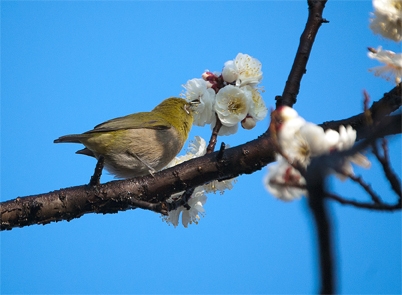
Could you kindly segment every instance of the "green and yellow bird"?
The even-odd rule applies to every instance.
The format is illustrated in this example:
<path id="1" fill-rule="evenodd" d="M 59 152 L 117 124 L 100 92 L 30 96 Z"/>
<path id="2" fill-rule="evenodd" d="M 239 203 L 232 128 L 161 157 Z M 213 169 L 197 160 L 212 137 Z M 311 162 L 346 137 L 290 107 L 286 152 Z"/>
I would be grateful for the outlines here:
<path id="1" fill-rule="evenodd" d="M 91 156 L 97 159 L 102 155 L 104 158 L 104 165 L 107 170 L 118 178 L 129 178 L 146 175 L 153 171 L 157 171 L 163 168 L 179 153 L 188 137 L 193 121 L 193 117 L 191 104 L 182 98 L 171 97 L 163 101 L 150 112 L 141 112 L 113 119 L 100 124 L 94 127 L 94 129 L 81 134 L 74 134 L 62 136 L 55 140 L 54 143 L 81 143 L 86 147 L 75 153 Z"/>

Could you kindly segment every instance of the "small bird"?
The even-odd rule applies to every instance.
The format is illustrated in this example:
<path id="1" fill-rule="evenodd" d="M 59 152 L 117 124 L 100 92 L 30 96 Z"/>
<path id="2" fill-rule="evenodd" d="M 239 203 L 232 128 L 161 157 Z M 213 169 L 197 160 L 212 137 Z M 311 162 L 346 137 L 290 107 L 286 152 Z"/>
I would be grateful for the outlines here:
<path id="1" fill-rule="evenodd" d="M 76 153 L 94 157 L 97 159 L 103 155 L 105 168 L 117 178 L 130 178 L 139 176 L 143 176 L 163 168 L 179 153 L 188 137 L 193 121 L 192 104 L 181 98 L 172 97 L 163 101 L 150 112 L 141 112 L 113 119 L 100 124 L 94 127 L 94 129 L 81 134 L 74 134 L 62 136 L 55 140 L 54 143 L 82 143 L 86 148 L 77 151 Z"/>

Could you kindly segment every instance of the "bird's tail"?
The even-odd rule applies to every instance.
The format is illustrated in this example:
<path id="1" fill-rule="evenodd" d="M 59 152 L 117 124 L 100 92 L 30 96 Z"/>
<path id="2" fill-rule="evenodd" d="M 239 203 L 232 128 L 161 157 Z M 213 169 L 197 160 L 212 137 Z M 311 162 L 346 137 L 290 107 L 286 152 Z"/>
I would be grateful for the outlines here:
<path id="1" fill-rule="evenodd" d="M 81 134 L 70 134 L 72 135 L 67 135 L 59 137 L 58 139 L 54 140 L 54 143 L 80 143 L 84 136 Z"/>

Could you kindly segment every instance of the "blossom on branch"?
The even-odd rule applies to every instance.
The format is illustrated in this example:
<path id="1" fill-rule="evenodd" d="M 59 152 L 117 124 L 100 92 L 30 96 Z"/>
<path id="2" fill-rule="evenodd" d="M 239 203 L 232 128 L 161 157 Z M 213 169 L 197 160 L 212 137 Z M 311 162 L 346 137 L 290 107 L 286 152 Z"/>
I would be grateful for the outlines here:
<path id="1" fill-rule="evenodd" d="M 376 49 L 372 48 L 367 48 L 369 49 L 368 56 L 373 59 L 377 60 L 386 65 L 375 67 L 368 70 L 375 73 L 373 75 L 381 77 L 389 81 L 393 78 L 397 85 L 401 80 L 402 76 L 402 54 L 400 53 L 398 54 L 394 52 L 386 50 L 383 50 L 381 46 Z"/>
<path id="2" fill-rule="evenodd" d="M 262 78 L 261 63 L 257 59 L 250 56 L 246 54 L 239 53 L 233 61 L 226 62 L 222 71 L 222 77 L 227 83 L 231 83 L 235 82 L 235 86 L 241 87 L 247 85 L 255 86 L 261 82 Z"/>
<path id="3" fill-rule="evenodd" d="M 202 205 L 205 205 L 207 198 L 204 191 L 201 187 L 197 187 L 188 201 L 188 206 L 181 206 L 174 210 L 168 211 L 168 216 L 163 216 L 163 220 L 174 225 L 174 227 L 178 226 L 179 222 L 180 214 L 183 226 L 187 228 L 189 223 L 190 224 L 194 223 L 197 224 L 201 217 L 205 216 L 205 210 Z M 168 202 L 180 197 L 184 192 L 173 194 L 168 201 Z"/>
<path id="4" fill-rule="evenodd" d="M 195 138 L 192 142 L 191 140 L 186 154 L 181 156 L 176 156 L 165 168 L 165 169 L 170 168 L 186 161 L 205 155 L 207 146 L 206 147 L 206 142 L 203 138 L 199 136 L 195 136 Z"/>
<path id="5" fill-rule="evenodd" d="M 356 131 L 350 126 L 340 126 L 339 132 L 330 129 L 325 131 L 322 127 L 306 121 L 301 117 L 297 113 L 294 109 L 283 105 L 271 114 L 272 118 L 270 127 L 271 133 L 275 135 L 279 150 L 279 153 L 284 156 L 277 156 L 277 162 L 268 167 L 268 174 L 264 179 L 264 183 L 267 190 L 277 198 L 288 201 L 299 198 L 308 193 L 304 188 L 305 180 L 296 167 L 300 167 L 306 169 L 311 162 L 311 158 L 337 151 L 348 150 L 354 145 L 356 138 Z M 332 172 L 344 179 L 348 175 L 353 175 L 352 162 L 366 168 L 370 168 L 370 163 L 367 158 L 358 153 L 354 155 L 343 159 L 334 167 Z"/>
<path id="6" fill-rule="evenodd" d="M 391 40 L 398 42 L 402 41 L 402 0 L 373 0 L 374 12 L 371 19 L 370 27 L 373 32 Z"/>
<path id="7" fill-rule="evenodd" d="M 353 175 L 354 173 L 351 163 L 353 163 L 359 166 L 367 169 L 371 167 L 371 163 L 365 156 L 360 153 L 357 153 L 352 156 L 344 158 L 338 165 L 337 170 L 338 171 L 334 171 L 339 178 L 342 180 L 346 179 L 345 175 Z M 346 127 L 341 125 L 339 128 L 339 140 L 332 149 L 339 150 L 337 151 L 347 150 L 353 147 L 356 139 L 356 131 L 349 125 Z M 336 172 L 340 172 L 341 173 L 336 173 Z"/>
<path id="8" fill-rule="evenodd" d="M 248 113 L 250 105 L 249 98 L 242 90 L 241 88 L 229 85 L 220 90 L 216 95 L 215 110 L 219 118 L 223 125 L 230 127 L 236 125 L 245 118 Z"/>
<path id="9" fill-rule="evenodd" d="M 203 207 L 207 200 L 206 193 L 216 193 L 218 190 L 222 195 L 225 190 L 229 190 L 233 188 L 233 184 L 236 182 L 236 178 L 221 181 L 215 180 L 198 187 L 196 187 L 187 204 L 176 209 L 168 212 L 168 216 L 163 217 L 164 221 L 172 224 L 176 227 L 178 224 L 180 215 L 181 215 L 183 227 L 186 227 L 192 223 L 198 224 L 198 220 L 205 215 L 205 210 Z M 206 142 L 201 136 L 195 136 L 195 140 L 191 141 L 186 154 L 181 156 L 176 156 L 165 168 L 170 168 L 186 161 L 205 155 L 207 147 Z M 167 202 L 172 202 L 181 197 L 184 191 L 175 194 L 170 197 Z"/>
<path id="10" fill-rule="evenodd" d="M 183 94 L 188 101 L 197 102 L 193 113 L 194 119 L 194 124 L 198 126 L 203 126 L 206 124 L 211 124 L 212 120 L 214 116 L 214 111 L 215 91 L 211 88 L 209 86 L 208 82 L 202 79 L 191 79 L 183 86 L 187 91 Z"/>
<path id="11" fill-rule="evenodd" d="M 225 82 L 229 83 L 233 83 L 238 79 L 239 75 L 239 73 L 235 63 L 233 60 L 232 60 L 225 62 L 222 72 L 222 77 Z"/>
<path id="12" fill-rule="evenodd" d="M 267 114 L 267 109 L 261 95 L 261 87 L 257 88 L 262 79 L 261 63 L 256 59 L 246 54 L 239 53 L 234 60 L 227 61 L 224 65 L 222 73 L 206 71 L 202 74 L 202 79 L 191 79 L 184 85 L 185 91 L 183 95 L 187 101 L 197 103 L 194 109 L 194 124 L 200 126 L 210 123 L 212 130 L 216 124 L 216 114 L 221 122 L 222 126 L 217 134 L 222 135 L 229 135 L 237 132 L 239 122 L 243 128 L 248 129 L 254 128 L 257 122 L 263 120 Z"/>
<path id="13" fill-rule="evenodd" d="M 307 190 L 300 187 L 305 186 L 305 179 L 301 175 L 299 171 L 295 169 L 282 157 L 278 155 L 277 162 L 272 164 L 268 165 L 268 172 L 264 178 L 263 183 L 268 192 L 279 199 L 283 201 L 291 201 L 296 199 L 300 199 L 302 196 L 307 194 Z"/>
<path id="14" fill-rule="evenodd" d="M 253 118 L 254 120 L 259 121 L 263 120 L 266 116 L 268 112 L 268 110 L 262 98 L 260 91 L 257 89 L 248 85 L 247 86 L 241 87 L 241 88 L 249 98 L 250 103 L 249 112 L 248 111 L 249 116 Z"/>
<path id="15" fill-rule="evenodd" d="M 230 190 L 233 188 L 233 184 L 237 182 L 237 180 L 236 178 L 233 178 L 229 179 L 220 181 L 216 180 L 210 182 L 204 185 L 203 188 L 204 188 L 206 193 L 215 193 L 218 191 L 221 193 L 219 194 L 223 194 L 225 190 Z"/>

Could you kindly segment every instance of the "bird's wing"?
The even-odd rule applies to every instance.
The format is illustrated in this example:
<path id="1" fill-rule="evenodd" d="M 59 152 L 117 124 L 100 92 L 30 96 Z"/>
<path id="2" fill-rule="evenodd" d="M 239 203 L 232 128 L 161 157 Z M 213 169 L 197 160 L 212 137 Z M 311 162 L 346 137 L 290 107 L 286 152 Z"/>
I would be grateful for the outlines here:
<path id="1" fill-rule="evenodd" d="M 127 129 L 138 129 L 142 128 L 153 129 L 159 129 L 157 130 L 167 129 L 171 128 L 171 124 L 169 123 L 163 118 L 155 114 L 148 112 L 141 112 L 121 117 L 115 118 L 102 123 L 95 126 L 94 129 L 84 133 L 104 132 L 120 130 Z"/>

